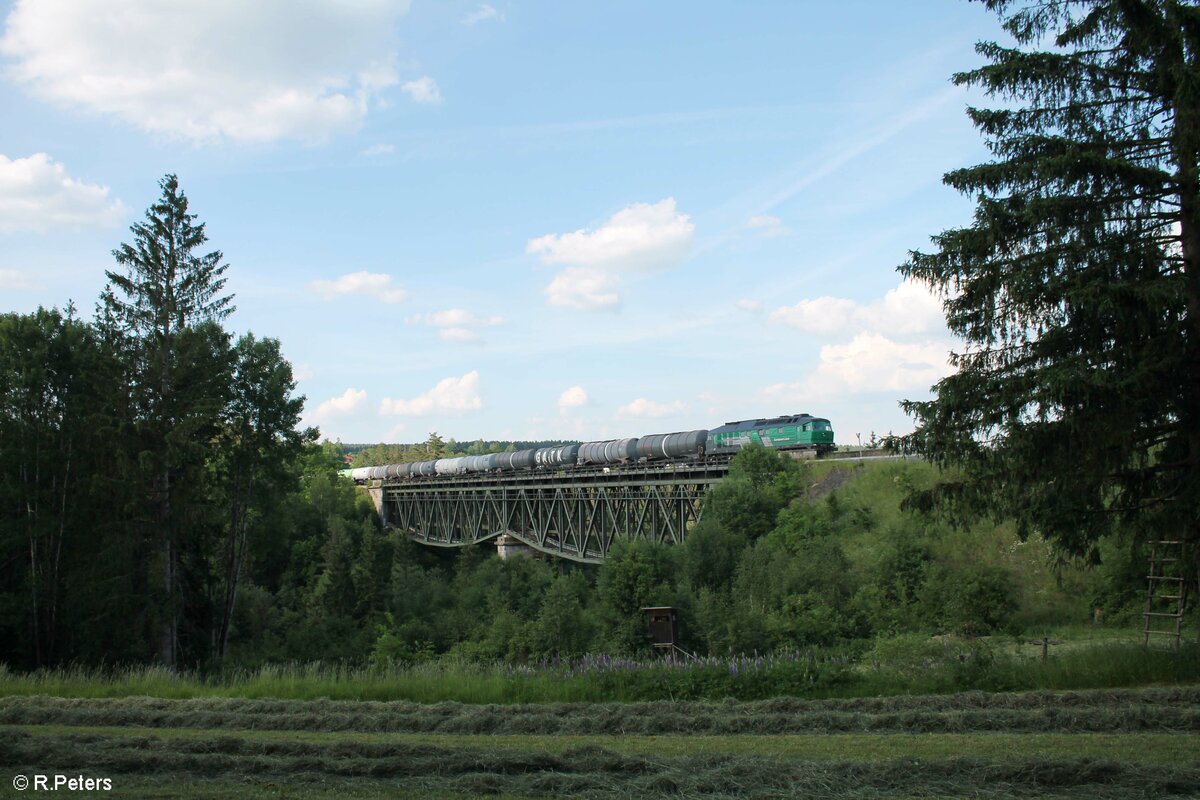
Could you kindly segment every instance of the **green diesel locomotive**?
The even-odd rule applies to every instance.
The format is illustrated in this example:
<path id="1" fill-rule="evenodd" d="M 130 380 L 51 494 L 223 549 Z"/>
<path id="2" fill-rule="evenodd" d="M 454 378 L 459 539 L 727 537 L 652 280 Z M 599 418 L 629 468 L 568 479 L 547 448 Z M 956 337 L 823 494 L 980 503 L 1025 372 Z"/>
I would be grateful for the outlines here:
<path id="1" fill-rule="evenodd" d="M 709 431 L 706 453 L 714 454 L 734 452 L 750 443 L 757 443 L 769 448 L 784 449 L 814 450 L 818 456 L 836 449 L 832 427 L 828 419 L 815 417 L 809 414 L 787 416 L 731 422 Z"/>

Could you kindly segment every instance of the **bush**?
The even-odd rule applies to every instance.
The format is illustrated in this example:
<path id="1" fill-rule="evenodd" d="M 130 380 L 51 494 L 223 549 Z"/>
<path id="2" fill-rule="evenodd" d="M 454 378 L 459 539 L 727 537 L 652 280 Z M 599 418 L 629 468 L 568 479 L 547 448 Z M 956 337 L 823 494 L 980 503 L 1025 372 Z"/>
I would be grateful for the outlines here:
<path id="1" fill-rule="evenodd" d="M 952 570 L 941 564 L 933 569 L 922 593 L 923 604 L 929 611 L 932 618 L 938 620 L 940 630 L 968 636 L 981 636 L 1001 629 L 1009 622 L 1017 608 L 1015 587 L 1011 574 L 1001 567 L 983 564 L 975 564 Z"/>

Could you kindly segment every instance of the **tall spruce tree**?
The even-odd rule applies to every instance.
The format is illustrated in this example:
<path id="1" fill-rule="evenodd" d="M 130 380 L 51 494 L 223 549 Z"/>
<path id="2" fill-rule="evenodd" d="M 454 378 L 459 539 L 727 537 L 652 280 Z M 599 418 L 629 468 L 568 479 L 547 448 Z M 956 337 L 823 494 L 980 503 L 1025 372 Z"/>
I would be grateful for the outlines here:
<path id="1" fill-rule="evenodd" d="M 982 0 L 1016 41 L 1014 48 L 986 41 L 976 47 L 989 63 L 954 77 L 956 84 L 982 87 L 998 107 L 968 110 L 995 158 L 991 162 L 948 173 L 945 183 L 978 199 L 973 225 L 934 236 L 935 253 L 914 252 L 900 272 L 944 292 L 948 326 L 967 343 L 953 361 L 957 371 L 937 384 L 933 401 L 903 403 L 918 427 L 903 443 L 948 468 L 949 479 L 915 500 L 964 516 L 986 513 L 1016 517 L 1023 533 L 1038 530 L 1071 554 L 1092 555 L 1098 538 L 1118 528 L 1142 536 L 1200 539 L 1200 10 L 1193 0 Z"/>
<path id="2" fill-rule="evenodd" d="M 132 226 L 133 244 L 122 244 L 112 254 L 125 273 L 106 272 L 109 282 L 102 296 L 101 329 L 122 344 L 140 441 L 139 448 L 147 485 L 146 506 L 136 517 L 148 526 L 158 557 L 152 568 L 158 588 L 155 640 L 157 658 L 174 667 L 180 656 L 180 617 L 188 601 L 181 590 L 185 575 L 181 568 L 181 553 L 197 545 L 186 536 L 185 524 L 196 517 L 180 506 L 180 495 L 199 491 L 195 482 L 184 479 L 189 472 L 196 480 L 203 466 L 202 446 L 215 432 L 229 382 L 230 360 L 228 337 L 216 324 L 232 312 L 231 295 L 223 294 L 225 265 L 220 252 L 199 253 L 207 239 L 203 224 L 197 224 L 175 175 L 167 175 L 160 183 L 163 195 L 146 212 L 145 221 Z"/>

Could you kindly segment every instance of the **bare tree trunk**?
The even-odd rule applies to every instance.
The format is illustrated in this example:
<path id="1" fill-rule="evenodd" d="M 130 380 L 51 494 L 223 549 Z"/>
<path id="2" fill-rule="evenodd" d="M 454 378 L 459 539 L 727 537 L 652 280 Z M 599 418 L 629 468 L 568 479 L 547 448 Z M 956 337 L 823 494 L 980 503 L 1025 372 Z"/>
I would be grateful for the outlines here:
<path id="1" fill-rule="evenodd" d="M 49 647 L 53 654 L 57 649 L 57 627 L 60 583 L 63 543 L 65 538 L 69 480 L 73 453 L 72 442 L 68 441 L 65 448 L 66 452 L 60 495 L 58 531 L 53 543 L 50 564 L 48 617 L 46 634 Z"/>
<path id="2" fill-rule="evenodd" d="M 38 503 L 37 491 L 40 480 L 40 439 L 38 426 L 34 423 L 33 470 L 33 475 L 31 480 L 27 462 L 22 463 L 22 482 L 25 493 L 25 513 L 26 527 L 29 546 L 32 629 L 35 663 L 40 667 L 43 663 L 41 604 L 40 590 L 42 569 L 38 545 Z"/>
<path id="3" fill-rule="evenodd" d="M 175 564 L 176 556 L 173 532 L 171 528 L 169 487 L 170 483 L 169 468 L 164 467 L 160 479 L 160 505 L 158 522 L 160 531 L 163 562 L 162 587 L 164 594 L 163 618 L 159 627 L 159 659 L 172 670 L 176 667 L 177 617 L 175 583 Z"/>
<path id="4" fill-rule="evenodd" d="M 247 531 L 247 517 L 253 498 L 253 473 L 246 480 L 246 493 L 244 502 L 234 501 L 238 509 L 235 516 L 236 523 L 231 532 L 229 543 L 231 554 L 226 579 L 226 589 L 220 634 L 218 657 L 223 659 L 227 651 L 228 641 L 233 617 L 236 607 L 237 592 L 240 585 L 240 576 L 245 562 L 248 538 Z M 239 462 L 238 481 L 240 495 L 241 465 Z"/>
<path id="5" fill-rule="evenodd" d="M 236 590 L 237 574 L 239 570 L 238 561 L 239 548 L 237 543 L 238 535 L 244 513 L 242 507 L 241 493 L 243 462 L 239 459 L 235 473 L 231 493 L 231 514 L 229 530 L 226 542 L 225 555 L 224 591 L 222 597 L 222 609 L 216 644 L 218 660 L 224 659 Z"/>

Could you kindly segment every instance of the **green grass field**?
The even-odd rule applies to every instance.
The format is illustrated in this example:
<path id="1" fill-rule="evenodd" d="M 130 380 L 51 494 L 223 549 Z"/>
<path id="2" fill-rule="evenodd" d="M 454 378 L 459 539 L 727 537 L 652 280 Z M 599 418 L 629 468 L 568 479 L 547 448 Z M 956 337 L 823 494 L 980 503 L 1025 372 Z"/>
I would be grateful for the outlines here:
<path id="1" fill-rule="evenodd" d="M 590 658 L 538 668 L 516 668 L 505 665 L 441 661 L 379 669 L 330 664 L 276 665 L 254 670 L 201 674 L 171 671 L 152 666 L 113 670 L 74 668 L 17 673 L 0 666 L 0 697 L 31 695 L 88 698 L 122 697 L 368 700 L 489 704 L 674 700 L 756 700 L 782 696 L 815 699 L 942 694 L 970 691 L 1080 690 L 1102 688 L 1200 684 L 1200 646 L 1187 642 L 1179 652 L 1145 649 L 1120 631 L 1062 631 L 1050 658 L 1042 660 L 1040 647 L 1023 638 L 992 641 L 904 636 L 874 641 L 873 649 L 851 653 L 823 650 L 759 658 L 710 659 L 669 665 L 655 660 L 641 662 Z"/>
<path id="2" fill-rule="evenodd" d="M 93 795 L 144 798 L 193 797 L 597 797 L 848 797 L 852 798 L 1049 797 L 1200 797 L 1200 686 L 1145 689 L 816 700 L 485 705 L 317 700 L 10 697 L 0 698 L 0 762 L 13 774 L 80 774 L 113 779 L 113 792 Z"/>

